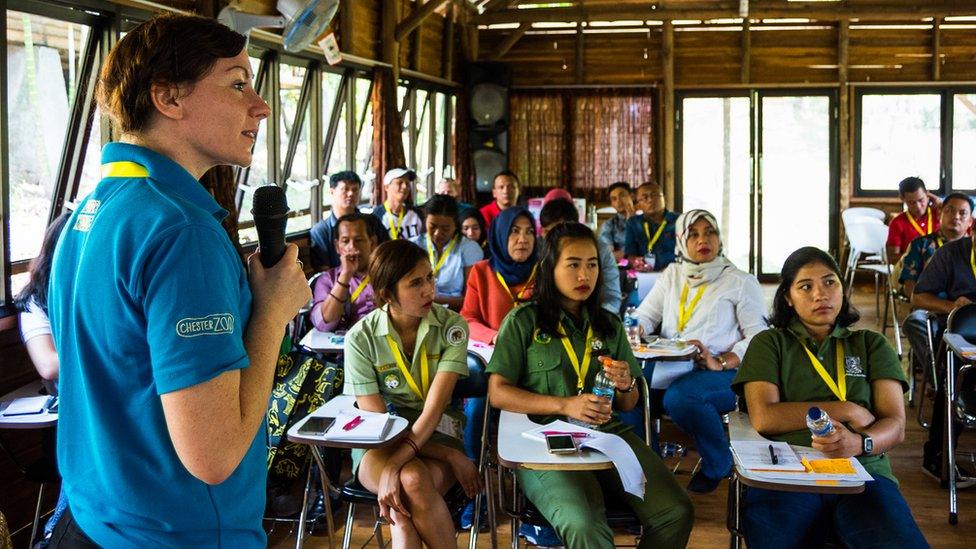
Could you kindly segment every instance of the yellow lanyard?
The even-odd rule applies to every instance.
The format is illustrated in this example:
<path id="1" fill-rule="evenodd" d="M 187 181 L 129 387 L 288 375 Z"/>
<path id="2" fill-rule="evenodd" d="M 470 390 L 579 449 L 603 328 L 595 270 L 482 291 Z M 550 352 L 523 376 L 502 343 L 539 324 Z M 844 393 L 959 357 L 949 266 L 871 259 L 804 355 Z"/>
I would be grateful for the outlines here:
<path id="1" fill-rule="evenodd" d="M 912 226 L 913 226 L 920 236 L 925 236 L 932 233 L 932 208 L 928 206 L 927 211 L 927 221 L 926 230 L 924 231 L 915 220 L 910 212 L 906 212 L 906 216 Z"/>
<path id="2" fill-rule="evenodd" d="M 689 290 L 688 284 L 685 282 L 680 297 L 677 330 L 679 334 L 683 331 L 703 295 L 708 284 L 701 285 L 692 300 L 690 304 L 686 304 Z"/>
<path id="3" fill-rule="evenodd" d="M 972 247 L 971 246 L 970 260 L 970 264 L 975 279 L 976 277 L 976 258 L 976 254 L 974 254 L 974 251 L 976 251 L 976 246 Z"/>
<path id="4" fill-rule="evenodd" d="M 937 248 L 937 249 L 941 248 L 944 244 L 944 239 L 941 237 L 937 237 L 935 240 Z"/>
<path id="5" fill-rule="evenodd" d="M 436 277 L 439 271 L 442 267 L 446 259 L 459 239 L 455 235 L 444 250 L 435 266 L 435 252 L 431 240 L 430 235 L 427 236 L 427 248 L 430 261 L 433 266 L 433 275 Z"/>
<path id="6" fill-rule="evenodd" d="M 351 295 L 350 300 L 351 303 L 355 303 L 356 300 L 365 288 L 369 281 L 369 277 L 367 274 L 359 284 Z"/>
<path id="7" fill-rule="evenodd" d="M 534 265 L 530 274 L 523 287 L 519 292 L 517 296 L 513 296 L 510 289 L 501 274 L 496 272 L 496 277 L 502 286 L 508 294 L 514 303 L 516 300 L 522 300 L 524 294 L 529 288 L 535 276 L 537 265 Z"/>
<path id="8" fill-rule="evenodd" d="M 395 340 L 390 335 L 386 335 L 387 342 L 394 357 L 397 365 L 404 377 L 409 387 L 421 400 L 425 400 L 429 390 L 430 382 L 430 377 L 426 351 L 425 342 L 421 344 L 419 351 L 421 355 L 421 375 L 422 391 L 411 374 L 406 364 L 403 356 Z"/>
<path id="9" fill-rule="evenodd" d="M 835 340 L 837 381 L 836 383 L 830 376 L 822 364 L 812 352 L 808 349 L 806 345 L 800 342 L 807 354 L 814 368 L 828 387 L 840 401 L 846 401 L 846 383 L 845 364 L 843 348 L 840 341 Z"/>
<path id="10" fill-rule="evenodd" d="M 402 227 L 403 219 L 406 209 L 405 207 L 401 206 L 401 211 L 396 221 L 395 221 L 388 202 L 387 201 L 384 205 L 387 214 L 390 218 L 391 227 L 389 229 L 389 233 L 391 240 L 396 240 L 399 236 Z"/>
<path id="11" fill-rule="evenodd" d="M 650 232 L 648 223 L 644 221 L 643 225 L 645 234 L 648 240 L 647 251 L 649 253 L 651 252 L 653 247 L 660 237 L 665 227 L 667 220 L 662 218 L 661 222 L 653 237 L 650 236 Z"/>
<path id="12" fill-rule="evenodd" d="M 591 359 L 593 336 L 592 326 L 588 327 L 586 335 L 584 355 L 581 364 L 561 323 L 559 324 L 559 334 L 564 336 L 560 338 L 568 357 L 578 377 L 577 390 L 578 388 L 578 394 L 582 394 L 586 377 Z"/>

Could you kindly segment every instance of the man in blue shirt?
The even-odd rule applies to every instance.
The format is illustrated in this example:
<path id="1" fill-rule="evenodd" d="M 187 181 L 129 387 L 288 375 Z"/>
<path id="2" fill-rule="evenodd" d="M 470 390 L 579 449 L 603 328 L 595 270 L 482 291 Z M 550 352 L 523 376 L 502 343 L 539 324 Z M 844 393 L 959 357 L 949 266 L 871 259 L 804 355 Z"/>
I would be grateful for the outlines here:
<path id="1" fill-rule="evenodd" d="M 642 215 L 632 217 L 627 221 L 625 251 L 627 258 L 639 269 L 645 269 L 645 259 L 652 255 L 654 259 L 653 269 L 648 265 L 647 270 L 661 271 L 675 260 L 675 223 L 679 214 L 665 210 L 664 193 L 657 183 L 644 183 L 637 188 L 636 195 L 637 205 L 642 211 Z"/>
<path id="2" fill-rule="evenodd" d="M 267 270 L 251 255 L 248 274 L 220 222 L 227 214 L 198 181 L 214 165 L 249 165 L 259 124 L 270 110 L 253 88 L 245 38 L 210 18 L 164 14 L 135 27 L 110 51 L 99 79 L 98 102 L 120 131 L 122 142 L 106 144 L 102 154 L 102 179 L 70 218 L 56 250 L 50 283 L 49 308 L 56 347 L 60 355 L 60 406 L 58 460 L 69 507 L 52 536 L 52 546 L 165 547 L 264 547 L 267 541 L 262 527 L 267 457 L 265 420 L 277 356 L 286 324 L 311 296 L 292 244 L 278 263 Z"/>
<path id="3" fill-rule="evenodd" d="M 337 220 L 342 216 L 358 212 L 358 206 L 361 196 L 361 179 L 355 172 L 347 170 L 333 174 L 329 180 L 332 199 L 331 210 L 328 217 L 320 221 L 313 226 L 310 232 L 311 247 L 310 252 L 312 266 L 315 271 L 322 271 L 333 268 L 338 267 L 341 263 L 339 254 L 334 243 L 338 236 L 336 232 Z M 389 240 L 389 234 L 378 218 L 370 215 L 366 221 L 371 225 L 370 231 L 377 235 L 377 245 Z"/>

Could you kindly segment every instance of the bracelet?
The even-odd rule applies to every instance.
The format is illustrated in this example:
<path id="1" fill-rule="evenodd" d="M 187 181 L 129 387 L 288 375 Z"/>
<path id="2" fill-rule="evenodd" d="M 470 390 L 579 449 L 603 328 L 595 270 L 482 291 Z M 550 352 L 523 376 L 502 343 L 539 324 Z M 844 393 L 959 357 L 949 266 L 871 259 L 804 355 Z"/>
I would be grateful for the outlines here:
<path id="1" fill-rule="evenodd" d="M 331 297 L 340 303 L 343 303 L 347 300 L 345 299 L 341 299 L 336 296 L 330 292 L 329 295 Z"/>
<path id="2" fill-rule="evenodd" d="M 340 280 L 336 279 L 336 283 L 348 289 L 351 286 L 347 283 L 345 283 Z"/>
<path id="3" fill-rule="evenodd" d="M 633 391 L 636 385 L 636 377 L 632 377 L 632 381 L 630 385 L 627 389 L 623 389 L 615 388 L 617 392 L 624 393 L 629 393 Z"/>
<path id="4" fill-rule="evenodd" d="M 716 357 L 718 361 L 721 365 L 723 370 L 727 370 L 729 368 L 727 360 L 721 355 L 723 354 L 717 354 Z"/>
<path id="5" fill-rule="evenodd" d="M 413 449 L 414 453 L 414 457 L 415 456 L 419 455 L 419 448 L 415 442 L 411 439 L 407 437 L 403 440 Z"/>

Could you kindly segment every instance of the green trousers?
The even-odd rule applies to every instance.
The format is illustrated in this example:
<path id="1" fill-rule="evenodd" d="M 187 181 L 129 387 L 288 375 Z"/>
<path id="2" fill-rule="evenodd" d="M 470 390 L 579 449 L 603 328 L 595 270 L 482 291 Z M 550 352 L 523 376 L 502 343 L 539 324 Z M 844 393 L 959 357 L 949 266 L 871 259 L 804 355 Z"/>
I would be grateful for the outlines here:
<path id="1" fill-rule="evenodd" d="M 614 548 L 613 533 L 607 524 L 605 512 L 605 500 L 626 502 L 643 525 L 644 531 L 639 548 L 682 548 L 686 546 L 693 526 L 694 512 L 691 500 L 661 459 L 635 434 L 629 430 L 618 434 L 634 449 L 647 480 L 644 500 L 625 492 L 615 469 L 596 471 L 549 471 L 517 470 L 518 479 L 524 493 L 553 527 L 568 549 Z"/>

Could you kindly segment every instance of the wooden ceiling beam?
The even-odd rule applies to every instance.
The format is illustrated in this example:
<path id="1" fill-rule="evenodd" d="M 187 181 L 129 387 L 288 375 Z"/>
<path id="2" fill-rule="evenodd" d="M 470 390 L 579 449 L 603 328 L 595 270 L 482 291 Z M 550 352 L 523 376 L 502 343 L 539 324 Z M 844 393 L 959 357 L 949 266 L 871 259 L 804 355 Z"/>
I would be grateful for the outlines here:
<path id="1" fill-rule="evenodd" d="M 525 34 L 531 27 L 531 25 L 527 23 L 523 23 L 517 28 L 512 30 L 501 42 L 494 53 L 494 59 L 501 59 Z"/>
<path id="2" fill-rule="evenodd" d="M 489 0 L 484 6 L 484 11 L 487 12 L 496 11 L 511 8 L 518 4 L 518 0 Z"/>
<path id="3" fill-rule="evenodd" d="M 508 9 L 484 13 L 475 17 L 474 22 L 480 25 L 511 23 L 611 21 L 618 20 L 697 20 L 739 18 L 738 8 L 665 8 L 661 9 L 637 8 L 630 6 L 590 8 L 568 7 L 564 8 Z M 876 6 L 794 7 L 755 7 L 750 10 L 750 19 L 801 18 L 823 21 L 837 21 L 855 18 L 875 21 L 910 20 L 928 17 L 945 17 L 969 15 L 976 15 L 976 2 L 947 2 L 943 0 L 916 6 L 897 5 L 888 7 Z"/>
<path id="4" fill-rule="evenodd" d="M 424 20 L 435 12 L 439 8 L 445 4 L 448 0 L 428 0 L 424 5 L 417 8 L 405 19 L 397 25 L 395 33 L 395 38 L 397 42 L 401 41 L 420 25 Z"/>

